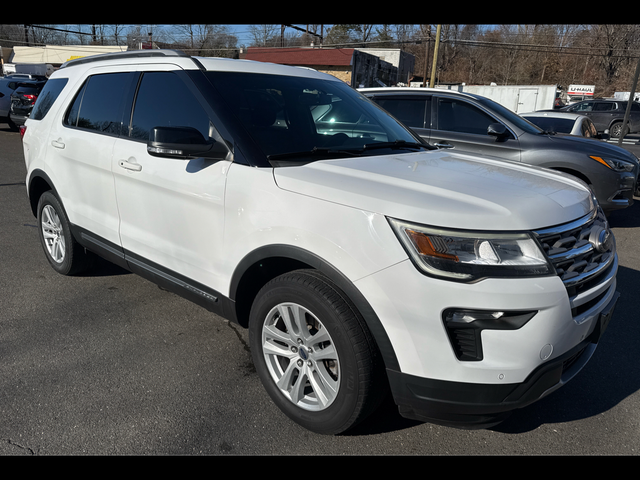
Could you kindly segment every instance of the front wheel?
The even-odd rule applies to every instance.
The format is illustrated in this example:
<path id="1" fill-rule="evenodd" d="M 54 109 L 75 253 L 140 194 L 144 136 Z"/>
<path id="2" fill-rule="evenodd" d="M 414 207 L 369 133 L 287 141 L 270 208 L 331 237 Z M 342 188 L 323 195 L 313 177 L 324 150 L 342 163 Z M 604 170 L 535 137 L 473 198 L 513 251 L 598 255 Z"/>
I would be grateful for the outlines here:
<path id="1" fill-rule="evenodd" d="M 249 328 L 252 357 L 257 371 L 266 390 L 280 409 L 297 423 L 314 432 L 325 434 L 339 434 L 351 428 L 369 415 L 378 405 L 386 391 L 377 349 L 366 326 L 339 289 L 326 278 L 313 271 L 301 270 L 279 276 L 267 284 L 259 293 L 252 307 Z"/>
<path id="2" fill-rule="evenodd" d="M 629 127 L 627 126 L 625 127 L 624 132 L 623 134 L 622 129 L 622 122 L 618 122 L 618 123 L 613 124 L 610 129 L 610 136 L 613 138 L 618 138 L 621 136 L 626 136 L 629 132 Z"/>

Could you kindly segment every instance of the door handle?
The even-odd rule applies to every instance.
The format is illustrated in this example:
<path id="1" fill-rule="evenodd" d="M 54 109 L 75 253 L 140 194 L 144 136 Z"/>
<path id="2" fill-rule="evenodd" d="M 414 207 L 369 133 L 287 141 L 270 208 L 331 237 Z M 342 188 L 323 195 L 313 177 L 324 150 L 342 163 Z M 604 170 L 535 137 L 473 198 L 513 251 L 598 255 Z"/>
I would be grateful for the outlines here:
<path id="1" fill-rule="evenodd" d="M 143 166 L 137 163 L 136 163 L 134 159 L 131 159 L 127 160 L 120 160 L 118 165 L 122 168 L 133 171 L 141 171 Z"/>
<path id="2" fill-rule="evenodd" d="M 54 140 L 51 142 L 52 146 L 56 148 L 63 149 L 65 148 L 65 145 L 60 138 L 58 140 Z"/>
<path id="3" fill-rule="evenodd" d="M 438 148 L 449 149 L 455 147 L 451 144 L 447 143 L 435 143 L 434 145 Z"/>

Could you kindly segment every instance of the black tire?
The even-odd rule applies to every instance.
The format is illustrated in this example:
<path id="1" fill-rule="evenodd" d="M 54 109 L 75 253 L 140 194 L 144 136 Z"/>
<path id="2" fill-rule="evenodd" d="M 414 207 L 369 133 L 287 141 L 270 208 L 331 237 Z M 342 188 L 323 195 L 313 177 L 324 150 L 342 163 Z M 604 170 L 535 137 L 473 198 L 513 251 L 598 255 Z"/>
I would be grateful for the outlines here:
<path id="1" fill-rule="evenodd" d="M 624 134 L 622 131 L 622 122 L 617 122 L 613 124 L 612 124 L 610 128 L 610 134 L 611 138 L 618 138 L 622 135 L 623 137 L 627 135 L 629 132 L 629 126 L 627 125 L 624 130 Z"/>
<path id="2" fill-rule="evenodd" d="M 10 131 L 15 132 L 19 131 L 19 126 L 10 119 L 8 119 L 8 124 Z"/>
<path id="3" fill-rule="evenodd" d="M 92 266 L 94 256 L 77 243 L 71 233 L 69 221 L 59 200 L 50 190 L 43 193 L 39 200 L 37 211 L 39 237 L 47 259 L 55 271 L 64 275 L 74 275 L 85 271 Z"/>
<path id="4" fill-rule="evenodd" d="M 260 289 L 251 309 L 249 329 L 251 352 L 258 375 L 271 398 L 284 413 L 297 423 L 314 432 L 322 434 L 340 434 L 357 425 L 377 408 L 387 391 L 387 385 L 378 350 L 364 322 L 343 293 L 325 277 L 313 270 L 299 270 L 279 276 Z M 305 327 L 304 331 L 289 330 L 284 324 L 283 317 L 294 311 L 298 312 L 297 318 Z"/>

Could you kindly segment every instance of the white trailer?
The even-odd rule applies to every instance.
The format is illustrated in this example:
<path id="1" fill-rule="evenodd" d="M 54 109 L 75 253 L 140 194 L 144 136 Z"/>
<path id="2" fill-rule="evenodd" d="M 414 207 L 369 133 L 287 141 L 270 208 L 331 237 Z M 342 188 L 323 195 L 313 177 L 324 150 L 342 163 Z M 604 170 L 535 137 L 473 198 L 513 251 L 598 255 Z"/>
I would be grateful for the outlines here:
<path id="1" fill-rule="evenodd" d="M 628 100 L 630 96 L 630 92 L 628 91 L 626 92 L 615 92 L 613 98 L 617 100 L 627 101 Z M 640 92 L 635 91 L 634 96 L 634 101 L 639 102 L 640 102 Z"/>
<path id="2" fill-rule="evenodd" d="M 47 76 L 53 73 L 53 68 L 51 65 L 44 63 L 3 63 L 3 74 L 6 75 L 18 73 Z"/>
<path id="3" fill-rule="evenodd" d="M 491 85 L 463 85 L 461 91 L 467 93 L 478 94 L 493 100 L 516 113 L 532 112 L 538 110 L 546 110 L 553 109 L 558 90 L 557 85 L 509 85 L 505 86 Z"/>

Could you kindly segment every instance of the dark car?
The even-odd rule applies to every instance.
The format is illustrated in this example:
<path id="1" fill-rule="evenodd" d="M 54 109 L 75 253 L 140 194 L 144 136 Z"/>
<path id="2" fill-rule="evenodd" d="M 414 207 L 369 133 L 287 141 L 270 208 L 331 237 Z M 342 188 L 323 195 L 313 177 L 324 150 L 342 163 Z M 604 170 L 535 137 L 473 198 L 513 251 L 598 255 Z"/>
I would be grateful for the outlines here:
<path id="1" fill-rule="evenodd" d="M 46 82 L 46 80 L 23 80 L 18 83 L 16 88 L 11 95 L 10 120 L 16 125 L 23 125 L 30 114 L 36 101 Z"/>
<path id="2" fill-rule="evenodd" d="M 623 122 L 628 102 L 624 101 L 607 99 L 594 99 L 582 101 L 562 108 L 559 110 L 586 115 L 593 121 L 599 133 L 601 133 L 608 129 L 612 138 L 618 138 L 621 134 Z M 624 134 L 640 132 L 640 104 L 636 102 L 632 102 L 628 124 Z"/>
<path id="3" fill-rule="evenodd" d="M 590 186 L 603 209 L 608 212 L 632 205 L 640 167 L 637 157 L 623 148 L 595 139 L 546 131 L 494 101 L 479 95 L 440 89 L 416 88 L 365 88 L 358 90 L 416 132 L 426 141 L 437 148 L 455 149 L 455 151 L 485 155 L 547 168 L 570 174 L 582 180 Z"/>

